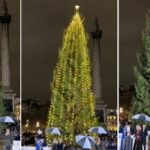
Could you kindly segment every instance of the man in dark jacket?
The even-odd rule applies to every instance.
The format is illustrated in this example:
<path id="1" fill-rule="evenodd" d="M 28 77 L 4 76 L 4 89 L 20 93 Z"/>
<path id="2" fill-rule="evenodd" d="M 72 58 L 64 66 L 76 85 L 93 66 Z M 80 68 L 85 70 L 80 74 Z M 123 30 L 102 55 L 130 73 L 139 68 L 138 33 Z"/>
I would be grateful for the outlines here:
<path id="1" fill-rule="evenodd" d="M 64 148 L 63 140 L 60 138 L 58 144 L 57 143 L 58 149 L 59 150 L 63 150 Z"/>
<path id="2" fill-rule="evenodd" d="M 146 150 L 146 141 L 147 133 L 146 124 L 143 124 L 142 127 L 142 145 L 144 148 L 144 150 Z"/>

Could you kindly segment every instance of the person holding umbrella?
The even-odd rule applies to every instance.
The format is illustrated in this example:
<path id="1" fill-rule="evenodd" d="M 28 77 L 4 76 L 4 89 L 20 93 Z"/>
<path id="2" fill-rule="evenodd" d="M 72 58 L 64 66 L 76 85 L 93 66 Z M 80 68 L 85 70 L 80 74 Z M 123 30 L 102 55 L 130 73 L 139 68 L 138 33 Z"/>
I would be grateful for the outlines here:
<path id="1" fill-rule="evenodd" d="M 52 146 L 52 150 L 58 150 L 59 149 L 58 146 L 58 140 L 55 138 L 54 138 Z"/>
<path id="2" fill-rule="evenodd" d="M 95 140 L 95 149 L 98 150 L 102 150 L 102 145 L 99 137 L 96 137 Z"/>
<path id="3" fill-rule="evenodd" d="M 88 131 L 92 133 L 95 133 L 99 135 L 104 134 L 105 135 L 109 133 L 101 126 L 94 126 L 96 127 L 91 127 Z M 100 140 L 100 137 L 98 137 L 94 140 L 96 140 L 96 146 L 95 144 L 96 150 L 101 150 L 106 149 L 106 142 Z"/>
<path id="4" fill-rule="evenodd" d="M 63 150 L 64 148 L 64 146 L 62 138 L 59 138 L 58 143 L 58 150 Z"/>
<path id="5" fill-rule="evenodd" d="M 135 141 L 133 150 L 142 150 L 142 138 L 141 140 L 142 136 L 142 132 L 141 127 L 140 125 L 136 125 L 136 130 L 135 137 Z"/>
<path id="6" fill-rule="evenodd" d="M 13 141 L 10 129 L 8 128 L 6 129 L 5 140 L 5 145 L 4 143 L 5 150 L 12 150 Z"/>
<path id="7" fill-rule="evenodd" d="M 74 138 L 76 139 L 76 143 L 81 146 L 83 150 L 88 150 L 93 149 L 94 146 L 95 148 L 95 141 L 93 137 L 85 135 L 78 135 Z"/>

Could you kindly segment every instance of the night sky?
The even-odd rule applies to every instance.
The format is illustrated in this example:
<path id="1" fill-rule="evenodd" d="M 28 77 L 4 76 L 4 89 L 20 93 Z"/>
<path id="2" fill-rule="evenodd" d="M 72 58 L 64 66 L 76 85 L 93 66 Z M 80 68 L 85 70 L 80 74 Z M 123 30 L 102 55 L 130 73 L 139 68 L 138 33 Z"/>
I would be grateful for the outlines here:
<path id="1" fill-rule="evenodd" d="M 52 73 L 57 61 L 58 51 L 59 47 L 61 47 L 64 30 L 68 25 L 75 11 L 74 7 L 75 3 L 80 5 L 80 10 L 81 14 L 85 17 L 85 27 L 86 31 L 90 34 L 91 30 L 94 30 L 94 18 L 98 16 L 100 27 L 103 31 L 103 38 L 101 39 L 102 61 L 102 76 L 103 100 L 111 106 L 109 107 L 116 108 L 117 90 L 116 91 L 117 71 L 117 29 L 117 9 L 116 0 L 97 0 L 93 1 L 89 0 L 84 1 L 74 0 L 66 0 L 62 1 L 58 0 L 43 0 L 45 1 L 37 0 L 26 0 L 21 3 L 23 4 L 22 9 L 22 48 L 22 86 L 23 98 L 32 98 L 44 103 L 50 99 L 50 83 L 52 80 Z M 12 71 L 13 87 L 16 92 L 19 93 L 19 86 L 18 81 L 19 77 L 17 73 L 20 71 L 18 65 L 19 67 L 19 28 L 18 24 L 19 20 L 19 2 L 9 0 L 9 10 L 13 17 L 13 21 L 11 25 L 11 49 L 12 65 L 14 66 Z M 89 45 L 89 49 L 92 51 L 91 39 L 90 37 Z"/>
<path id="2" fill-rule="evenodd" d="M 141 40 L 142 36 L 142 31 L 144 30 L 145 26 L 145 22 L 147 10 L 150 9 L 150 1 L 148 0 L 120 0 L 120 84 L 124 86 L 125 88 L 129 88 L 130 85 L 134 85 L 134 77 L 133 68 L 136 64 L 137 66 L 137 61 L 136 54 L 141 52 L 142 42 Z"/>
<path id="3" fill-rule="evenodd" d="M 50 99 L 50 83 L 52 80 L 52 73 L 57 61 L 58 50 L 62 43 L 62 38 L 64 30 L 69 23 L 74 12 L 74 5 L 79 4 L 81 13 L 85 18 L 85 29 L 89 34 L 94 28 L 94 20 L 95 16 L 99 18 L 100 27 L 103 31 L 103 38 L 101 39 L 102 61 L 102 84 L 103 100 L 111 107 L 116 108 L 117 91 L 116 87 L 117 83 L 117 33 L 117 9 L 116 0 L 97 0 L 93 1 L 89 0 L 84 1 L 82 0 L 66 0 L 62 1 L 58 0 L 43 0 L 45 1 L 37 0 L 25 0 L 21 3 L 23 4 L 22 9 L 22 48 L 22 76 L 23 78 L 22 83 L 23 98 L 32 98 L 44 103 Z M 127 88 L 132 84 L 134 84 L 133 68 L 136 64 L 136 53 L 141 51 L 141 33 L 145 26 L 145 16 L 148 8 L 150 8 L 150 0 L 120 0 L 120 84 Z M 20 4 L 19 0 L 7 0 L 8 4 L 8 9 L 12 16 L 12 21 L 10 25 L 10 45 L 11 67 L 11 79 L 12 87 L 19 97 L 20 89 L 20 39 Z M 91 39 L 90 37 L 89 48 L 92 51 Z M 0 7 L 1 9 L 2 0 L 0 0 Z M 1 34 L 1 27 L 0 29 L 0 36 Z"/>
<path id="4" fill-rule="evenodd" d="M 64 30 L 68 25 L 75 11 L 74 7 L 75 3 L 80 5 L 80 10 L 81 14 L 85 17 L 85 27 L 87 32 L 89 33 L 95 28 L 94 23 L 94 19 L 96 15 L 99 19 L 100 27 L 103 31 L 103 37 L 101 41 L 102 57 L 103 98 L 105 102 L 109 104 L 112 103 L 111 107 L 116 108 L 116 59 L 117 53 L 116 42 L 116 26 L 117 22 L 116 18 L 116 2 L 108 0 L 97 0 L 93 1 L 89 0 L 85 1 L 70 0 L 66 0 L 62 1 L 58 0 L 53 1 L 51 0 L 43 0 L 45 1 L 37 0 L 24 0 L 23 3 L 23 41 L 23 69 L 23 98 L 31 98 L 36 99 L 42 102 L 47 102 L 50 98 L 50 81 L 52 81 L 52 73 L 54 68 L 56 64 L 58 53 L 58 48 L 61 47 Z M 90 50 L 92 50 L 92 44 L 89 45 Z"/>

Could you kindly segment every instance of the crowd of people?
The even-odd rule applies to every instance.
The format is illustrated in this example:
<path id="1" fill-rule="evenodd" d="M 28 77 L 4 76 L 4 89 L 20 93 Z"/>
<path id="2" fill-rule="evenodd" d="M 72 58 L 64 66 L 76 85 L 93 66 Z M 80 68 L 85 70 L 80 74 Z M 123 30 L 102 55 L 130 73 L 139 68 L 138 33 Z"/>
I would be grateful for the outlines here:
<path id="1" fill-rule="evenodd" d="M 22 134 L 22 144 L 23 146 L 34 145 L 35 143 L 35 133 L 30 132 L 26 132 Z"/>
<path id="2" fill-rule="evenodd" d="M 13 125 L 14 126 L 9 125 L 5 127 L 1 133 L 1 137 L 3 138 L 4 142 L 4 149 L 7 150 L 12 150 L 13 143 L 14 139 L 15 141 L 19 141 L 20 139 L 20 135 L 18 127 Z"/>
<path id="3" fill-rule="evenodd" d="M 116 150 L 117 148 L 117 142 L 116 138 L 107 138 L 107 136 L 103 137 L 98 136 L 98 137 L 95 138 L 95 146 L 91 148 L 93 149 L 91 150 Z M 78 149 L 89 150 L 91 149 L 84 148 L 86 149 L 79 147 L 77 144 L 76 147 L 73 146 L 66 142 L 63 143 L 62 139 L 54 139 L 53 143 L 52 150 L 74 150 Z"/>
<path id="4" fill-rule="evenodd" d="M 76 147 L 75 145 L 71 145 L 70 143 L 66 141 L 61 138 L 54 138 L 51 143 L 51 145 L 49 145 L 46 143 L 45 136 L 44 132 L 40 130 L 39 130 L 35 133 L 30 133 L 32 132 L 25 133 L 23 134 L 22 141 L 23 146 L 35 146 L 36 148 L 36 150 L 40 150 L 44 147 L 47 146 L 52 147 L 52 150 L 73 150 L 80 149 L 79 145 L 76 144 Z M 95 147 L 94 145 L 93 150 L 116 150 L 117 148 L 117 136 L 111 135 L 100 135 L 102 136 L 97 136 L 95 139 Z"/>
<path id="5" fill-rule="evenodd" d="M 119 143 L 120 150 L 148 150 L 149 142 L 150 138 L 149 140 L 148 132 L 150 129 L 150 127 L 144 123 L 141 124 L 131 125 L 131 123 L 129 123 L 123 126 L 122 124 L 120 127 L 119 136 L 120 134 L 119 139 L 120 142 Z"/>

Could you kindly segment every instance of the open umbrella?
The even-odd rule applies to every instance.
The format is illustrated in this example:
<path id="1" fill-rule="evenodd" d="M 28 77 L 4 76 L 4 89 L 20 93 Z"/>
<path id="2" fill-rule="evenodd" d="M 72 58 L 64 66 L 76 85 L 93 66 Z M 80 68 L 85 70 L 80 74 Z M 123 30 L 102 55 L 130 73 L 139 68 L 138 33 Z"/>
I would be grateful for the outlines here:
<path id="1" fill-rule="evenodd" d="M 102 127 L 100 126 L 96 127 L 93 127 L 88 130 L 88 131 L 92 133 L 103 134 L 107 134 L 106 130 Z"/>
<path id="2" fill-rule="evenodd" d="M 150 122 L 150 117 L 144 114 L 137 114 L 133 116 L 132 115 L 132 119 L 135 119 L 141 121 Z"/>
<path id="3" fill-rule="evenodd" d="M 52 128 L 48 128 L 47 131 L 49 133 L 53 135 L 63 135 L 64 133 L 62 130 L 56 127 L 50 127 Z"/>
<path id="4" fill-rule="evenodd" d="M 90 136 L 80 135 L 78 135 L 74 138 L 76 139 L 76 143 L 82 147 L 83 148 L 88 149 L 92 149 L 92 148 L 95 144 L 94 138 Z"/>
<path id="5" fill-rule="evenodd" d="M 4 117 L 0 117 L 0 123 L 17 123 L 17 121 L 14 117 L 6 116 L 2 116 Z"/>

